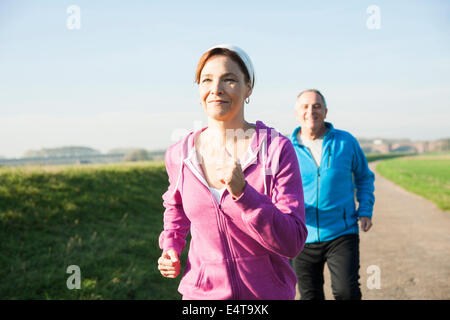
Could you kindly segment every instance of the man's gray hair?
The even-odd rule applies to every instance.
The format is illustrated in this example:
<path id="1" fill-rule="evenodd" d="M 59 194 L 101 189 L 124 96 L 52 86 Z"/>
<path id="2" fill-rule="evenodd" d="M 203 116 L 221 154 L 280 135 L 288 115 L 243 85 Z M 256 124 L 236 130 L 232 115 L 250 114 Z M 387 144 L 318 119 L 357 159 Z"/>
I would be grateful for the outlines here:
<path id="1" fill-rule="evenodd" d="M 309 92 L 313 92 L 319 95 L 321 98 L 323 102 L 325 108 L 327 108 L 326 100 L 325 99 L 323 95 L 319 90 L 315 89 L 307 89 L 303 91 L 298 94 L 297 99 L 298 100 L 303 93 Z"/>

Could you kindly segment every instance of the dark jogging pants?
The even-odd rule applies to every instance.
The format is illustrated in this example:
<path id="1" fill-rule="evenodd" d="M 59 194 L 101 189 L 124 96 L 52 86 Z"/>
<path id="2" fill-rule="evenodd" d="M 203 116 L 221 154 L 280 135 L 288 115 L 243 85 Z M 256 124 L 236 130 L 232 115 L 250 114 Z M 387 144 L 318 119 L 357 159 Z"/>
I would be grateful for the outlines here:
<path id="1" fill-rule="evenodd" d="M 327 242 L 306 244 L 302 251 L 293 261 L 293 266 L 298 278 L 298 284 L 301 300 L 312 300 L 317 299 L 322 300 L 325 298 L 323 289 L 324 279 L 323 270 L 326 261 L 330 272 L 332 291 L 335 299 L 340 300 L 361 299 L 361 294 L 359 282 L 359 234 L 352 234 L 342 236 Z"/>

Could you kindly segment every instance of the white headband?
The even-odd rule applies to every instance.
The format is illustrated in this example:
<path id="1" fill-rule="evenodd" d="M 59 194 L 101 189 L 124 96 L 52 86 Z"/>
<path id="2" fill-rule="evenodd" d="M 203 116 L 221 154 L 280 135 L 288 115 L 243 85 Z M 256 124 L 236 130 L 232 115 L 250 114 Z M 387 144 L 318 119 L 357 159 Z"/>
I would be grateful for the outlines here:
<path id="1" fill-rule="evenodd" d="M 244 63 L 246 67 L 250 77 L 250 81 L 252 88 L 253 88 L 255 80 L 255 74 L 252 62 L 251 62 L 250 58 L 246 53 L 245 51 L 238 47 L 234 45 L 228 44 L 220 44 L 222 45 L 217 45 L 207 50 L 208 51 L 209 51 L 216 48 L 223 48 L 228 49 L 236 53 L 241 59 Z"/>

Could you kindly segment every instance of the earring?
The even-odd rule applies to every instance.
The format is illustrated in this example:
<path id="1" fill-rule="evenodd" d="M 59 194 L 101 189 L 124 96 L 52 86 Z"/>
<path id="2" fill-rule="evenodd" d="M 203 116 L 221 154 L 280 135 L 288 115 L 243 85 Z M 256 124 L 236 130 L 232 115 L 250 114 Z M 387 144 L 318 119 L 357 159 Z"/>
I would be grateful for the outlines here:
<path id="1" fill-rule="evenodd" d="M 248 96 L 244 101 L 245 101 L 246 104 L 249 104 L 250 100 Z"/>

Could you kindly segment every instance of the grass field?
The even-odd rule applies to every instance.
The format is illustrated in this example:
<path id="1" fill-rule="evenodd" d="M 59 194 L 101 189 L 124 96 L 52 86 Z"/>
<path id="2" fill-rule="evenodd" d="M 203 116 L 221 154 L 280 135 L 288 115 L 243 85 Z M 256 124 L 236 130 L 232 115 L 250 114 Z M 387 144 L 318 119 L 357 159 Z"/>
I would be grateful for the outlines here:
<path id="1" fill-rule="evenodd" d="M 107 165 L 57 166 L 10 168 L 0 168 L 0 299 L 180 299 L 177 289 L 180 279 L 167 279 L 162 277 L 157 269 L 157 260 L 161 253 L 158 244 L 158 237 L 162 229 L 164 212 L 161 196 L 167 189 L 168 181 L 163 163 L 144 162 Z M 436 201 L 446 210 L 450 209 L 449 180 L 449 160 L 419 160 L 403 159 L 381 161 L 377 170 L 406 188 L 411 188 Z M 65 272 L 69 265 L 79 265 L 81 273 L 81 289 L 69 290 L 65 284 L 70 275 Z M 369 161 L 380 160 L 380 155 L 367 155 Z M 181 257 L 183 267 L 185 265 L 187 249 Z M 382 155 L 384 160 L 390 155 Z"/>
<path id="2" fill-rule="evenodd" d="M 28 168 L 0 168 L 0 299 L 180 299 L 177 290 L 179 279 L 167 279 L 162 277 L 157 269 L 157 260 L 161 253 L 158 244 L 158 236 L 162 229 L 163 208 L 161 196 L 167 188 L 167 178 L 163 163 L 138 163 L 113 165 Z M 66 272 L 68 265 L 79 265 L 81 273 L 81 289 L 68 290 L 66 283 L 69 276 Z"/>
<path id="3" fill-rule="evenodd" d="M 441 210 L 450 211 L 450 157 L 446 156 L 437 157 L 429 156 L 420 156 L 382 161 L 377 166 L 377 170 L 380 174 L 404 188 L 410 191 L 434 202 Z"/>

